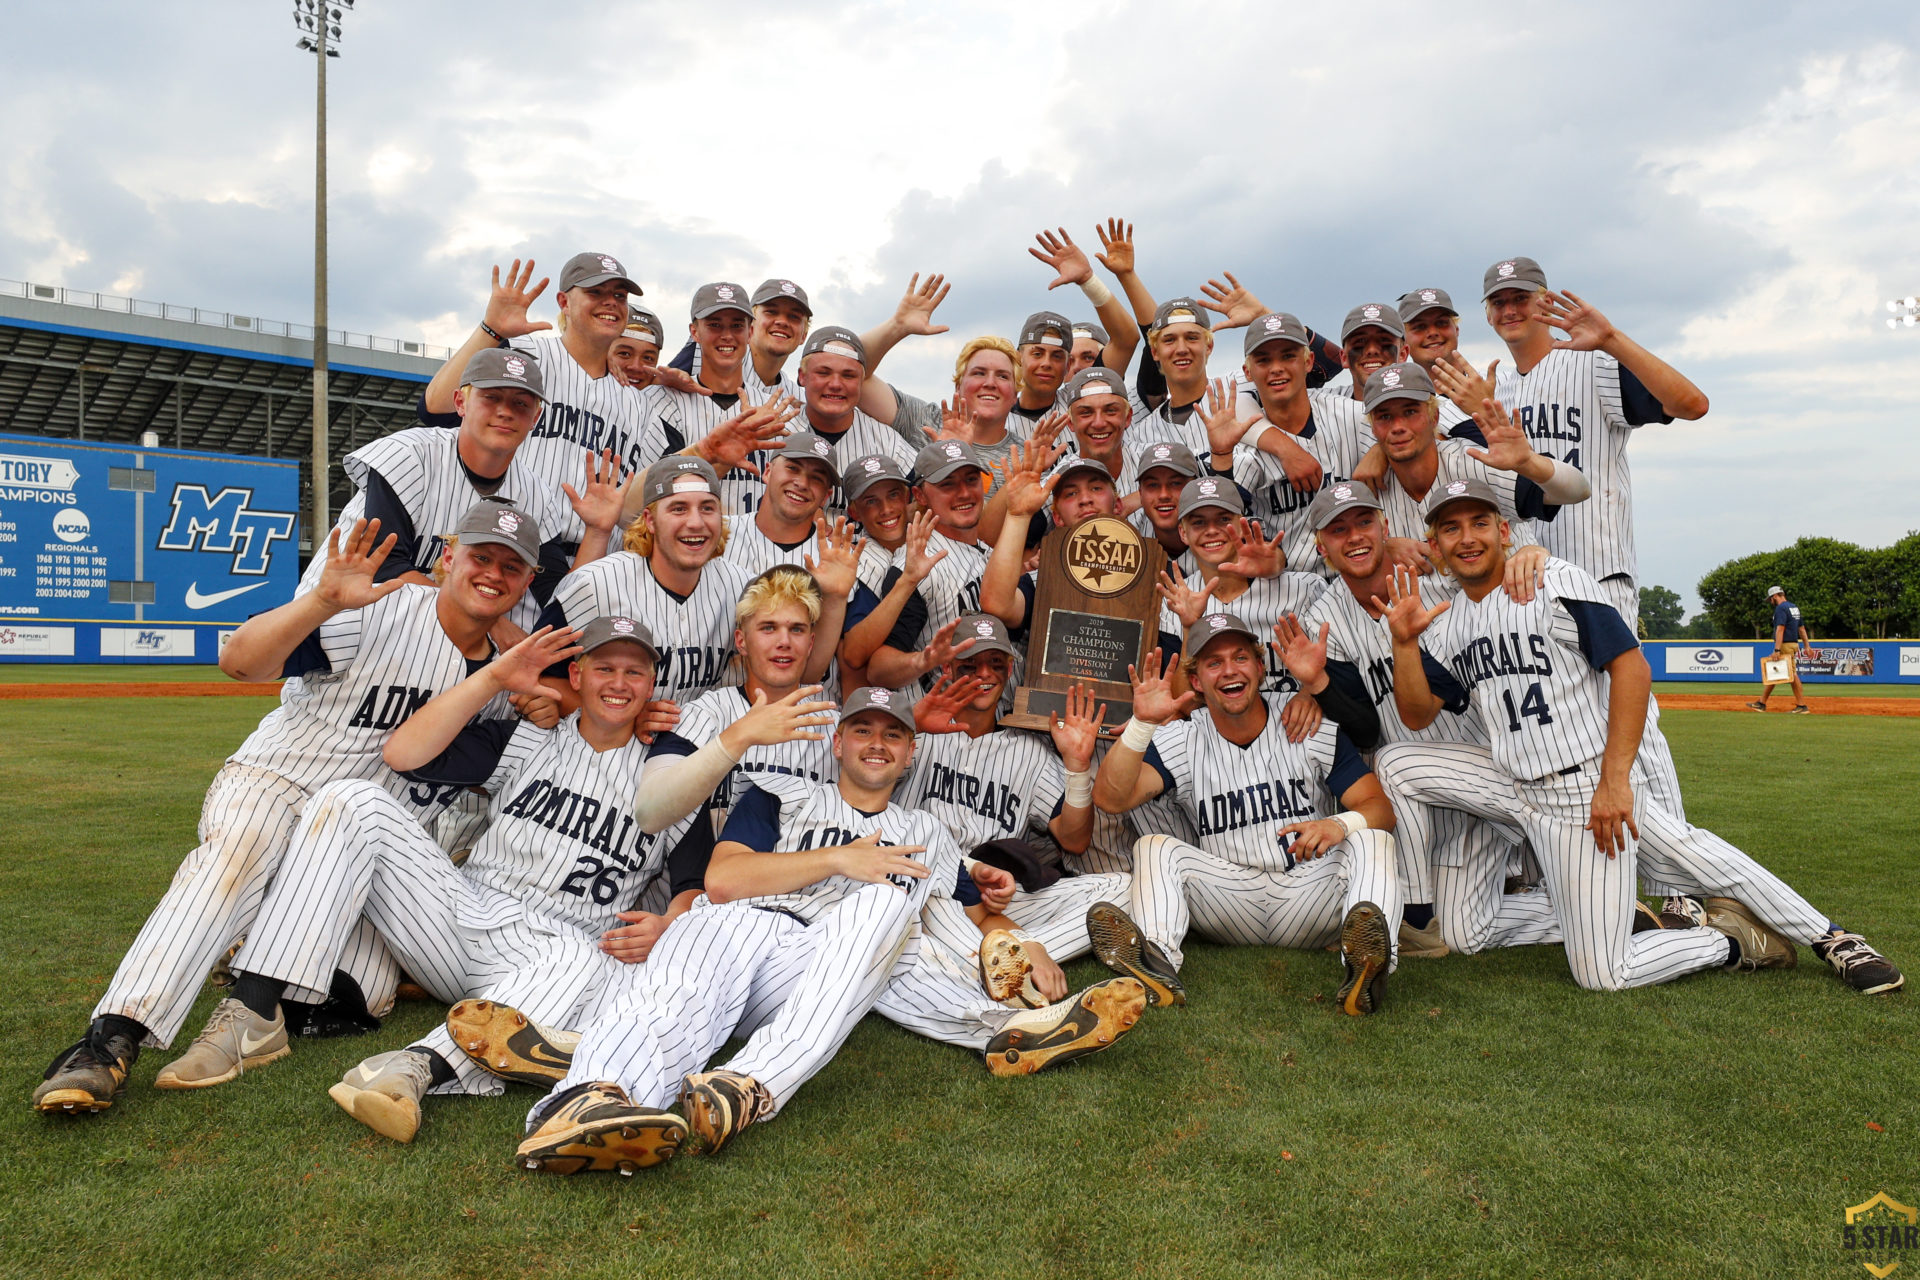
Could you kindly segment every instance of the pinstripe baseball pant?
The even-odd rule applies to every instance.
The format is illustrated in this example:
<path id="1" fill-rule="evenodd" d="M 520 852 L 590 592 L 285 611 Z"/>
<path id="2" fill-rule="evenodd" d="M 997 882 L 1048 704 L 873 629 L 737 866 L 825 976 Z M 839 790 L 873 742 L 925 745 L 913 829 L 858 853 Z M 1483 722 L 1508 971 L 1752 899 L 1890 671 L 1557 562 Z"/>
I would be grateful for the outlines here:
<path id="1" fill-rule="evenodd" d="M 1065 877 L 1039 892 L 1017 891 L 1005 914 L 1043 946 L 1049 957 L 1061 964 L 1091 952 L 1091 943 L 1086 926 L 1086 913 L 1096 902 L 1107 901 L 1124 904 L 1129 898 L 1131 877 L 1123 872 Z M 950 898 L 931 898 L 922 914 L 922 930 L 953 956 L 967 958 L 978 953 L 982 934 L 959 903 Z"/>
<path id="2" fill-rule="evenodd" d="M 187 1017 L 215 961 L 252 928 L 308 800 L 306 790 L 273 771 L 229 762 L 219 771 L 206 793 L 199 824 L 199 845 L 187 855 L 116 970 L 92 1016 L 117 1015 L 138 1020 L 149 1029 L 148 1044 L 169 1047 Z M 379 1016 L 391 1008 L 398 979 L 397 966 L 369 931 L 354 938 L 337 963 L 359 985 L 370 1011 Z M 332 968 L 306 998 L 319 1001 L 327 996 Z"/>
<path id="3" fill-rule="evenodd" d="M 1190 929 L 1211 940 L 1240 945 L 1275 945 L 1316 950 L 1337 942 L 1345 914 L 1360 902 L 1372 902 L 1386 914 L 1392 948 L 1390 968 L 1397 965 L 1397 935 L 1404 904 L 1391 832 L 1363 828 L 1321 856 L 1282 872 L 1236 864 L 1168 836 L 1145 836 L 1135 843 L 1130 912 L 1145 936 L 1157 943 L 1177 967 L 1184 961 L 1180 944 Z"/>

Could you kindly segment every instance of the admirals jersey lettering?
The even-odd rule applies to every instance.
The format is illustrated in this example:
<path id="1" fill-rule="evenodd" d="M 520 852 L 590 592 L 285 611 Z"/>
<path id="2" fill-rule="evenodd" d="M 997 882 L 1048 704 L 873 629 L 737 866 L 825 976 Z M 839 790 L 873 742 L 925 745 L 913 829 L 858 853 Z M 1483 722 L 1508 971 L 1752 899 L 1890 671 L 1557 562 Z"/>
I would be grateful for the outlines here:
<path id="1" fill-rule="evenodd" d="M 1519 605 L 1500 589 L 1475 602 L 1462 593 L 1422 638 L 1423 649 L 1439 661 L 1425 664 L 1433 693 L 1457 713 L 1471 700 L 1490 736 L 1493 760 L 1519 781 L 1534 781 L 1602 756 L 1606 743 L 1609 683 L 1599 669 L 1637 644 L 1590 574 L 1562 560 L 1549 559 L 1541 587 L 1530 604 Z"/>
<path id="2" fill-rule="evenodd" d="M 916 859 L 929 868 L 930 877 L 903 884 L 915 912 L 925 905 L 931 885 L 949 893 L 961 870 L 961 851 L 941 823 L 929 813 L 910 811 L 892 803 L 876 814 L 849 805 L 835 787 L 780 774 L 763 773 L 736 803 L 719 838 L 723 842 L 736 842 L 756 851 L 782 853 L 845 845 L 878 832 L 882 845 L 919 845 L 927 850 Z M 789 912 L 810 923 L 861 886 L 860 882 L 836 874 L 796 892 L 742 899 L 751 905 Z"/>
<path id="3" fill-rule="evenodd" d="M 671 444 L 646 412 L 641 391 L 622 386 L 611 372 L 595 379 L 566 350 L 561 334 L 545 331 L 513 338 L 509 346 L 537 358 L 547 397 L 541 416 L 517 455 L 556 496 L 562 483 L 581 489 L 587 452 L 613 451 L 625 476 L 640 472 L 665 453 L 678 451 L 684 443 Z"/>
<path id="4" fill-rule="evenodd" d="M 927 810 L 939 818 L 964 851 L 999 839 L 1025 839 L 1030 831 L 1044 833 L 1050 820 L 1061 811 L 1065 782 L 1063 766 L 1048 737 L 1020 730 L 1001 727 L 974 739 L 964 732 L 918 734 L 912 771 L 895 791 L 901 803 Z"/>
<path id="5" fill-rule="evenodd" d="M 733 651 L 734 608 L 749 579 L 747 574 L 722 556 L 706 563 L 694 591 L 683 599 L 660 585 L 646 560 L 631 552 L 620 550 L 580 568 L 561 581 L 540 621 L 545 624 L 579 627 L 598 616 L 625 615 L 643 623 L 656 639 L 659 651 L 654 697 L 683 704 L 722 683 L 737 683 L 739 677 L 728 670 Z"/>
<path id="6" fill-rule="evenodd" d="M 1243 748 L 1220 735 L 1205 710 L 1188 721 L 1173 721 L 1157 729 L 1144 761 L 1161 775 L 1164 791 L 1187 813 L 1197 831 L 1199 848 L 1232 863 L 1268 871 L 1290 871 L 1295 863 L 1278 828 L 1330 815 L 1338 808 L 1327 803 L 1327 791 L 1340 796 L 1369 771 L 1343 732 L 1329 720 L 1302 744 L 1289 743 L 1279 717 L 1283 700 L 1267 697 L 1268 724 L 1256 740 Z"/>
<path id="7" fill-rule="evenodd" d="M 716 834 L 721 830 L 735 802 L 751 788 L 760 775 L 771 773 L 800 778 L 811 782 L 831 784 L 837 781 L 837 764 L 830 742 L 837 719 L 816 730 L 824 736 L 819 740 L 797 740 L 769 746 L 751 746 L 713 792 L 709 805 Z M 658 736 L 653 751 L 656 756 L 690 755 L 752 710 L 743 688 L 736 685 L 710 690 L 682 708 L 681 718 L 673 731 Z"/>
<path id="8" fill-rule="evenodd" d="M 1587 501 L 1567 508 L 1556 521 L 1537 530 L 1540 543 L 1552 554 L 1582 568 L 1597 579 L 1638 574 L 1632 519 L 1632 481 L 1626 447 L 1636 426 L 1673 421 L 1639 379 L 1605 352 L 1555 349 L 1524 376 L 1505 369 L 1499 374 L 1497 394 L 1538 454 L 1566 462 L 1586 475 L 1593 491 Z"/>
<path id="9" fill-rule="evenodd" d="M 1392 639 L 1385 619 L 1372 617 L 1344 581 L 1335 579 L 1311 608 L 1300 616 L 1307 634 L 1317 639 L 1322 623 L 1330 626 L 1327 643 L 1328 676 L 1335 681 L 1353 681 L 1348 692 L 1359 691 L 1374 705 L 1378 718 L 1382 744 L 1412 740 L 1460 742 L 1486 747 L 1489 739 L 1477 713 L 1469 709 L 1465 714 L 1438 716 L 1425 730 L 1410 730 L 1399 715 L 1393 695 Z M 1429 609 L 1457 595 L 1451 580 L 1433 573 L 1418 578 L 1422 603 Z"/>

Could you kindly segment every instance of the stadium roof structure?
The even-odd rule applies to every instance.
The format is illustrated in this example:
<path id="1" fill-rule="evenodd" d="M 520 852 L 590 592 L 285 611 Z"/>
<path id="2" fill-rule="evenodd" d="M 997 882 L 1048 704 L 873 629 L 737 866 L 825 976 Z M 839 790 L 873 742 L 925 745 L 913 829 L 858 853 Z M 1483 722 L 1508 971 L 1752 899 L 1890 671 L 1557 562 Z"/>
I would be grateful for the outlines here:
<path id="1" fill-rule="evenodd" d="M 311 326 L 0 278 L 0 432 L 138 444 L 144 432 L 156 432 L 161 446 L 302 460 L 302 530 L 309 530 L 313 333 Z M 352 491 L 337 461 L 353 448 L 415 423 L 414 404 L 427 381 L 451 353 L 446 347 L 330 329 L 328 336 L 331 510 L 338 512 Z"/>

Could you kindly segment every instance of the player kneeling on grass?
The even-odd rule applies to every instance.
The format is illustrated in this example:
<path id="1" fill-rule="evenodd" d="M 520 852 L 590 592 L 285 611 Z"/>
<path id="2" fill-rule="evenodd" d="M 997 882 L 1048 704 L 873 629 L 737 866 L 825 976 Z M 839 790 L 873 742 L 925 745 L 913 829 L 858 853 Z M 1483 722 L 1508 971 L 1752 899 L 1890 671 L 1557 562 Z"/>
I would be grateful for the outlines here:
<path id="1" fill-rule="evenodd" d="M 1219 942 L 1318 949 L 1339 941 L 1346 978 L 1338 994 L 1345 1012 L 1359 1016 L 1377 1008 L 1386 976 L 1398 962 L 1395 940 L 1403 905 L 1395 861 L 1392 811 L 1375 777 L 1331 720 L 1300 744 L 1290 741 L 1281 720 L 1282 698 L 1259 692 L 1266 666 L 1260 637 L 1231 612 L 1203 615 L 1186 637 L 1184 665 L 1193 691 L 1174 697 L 1155 649 L 1145 671 L 1133 673 L 1133 717 L 1095 776 L 1094 801 L 1104 812 L 1124 812 L 1166 793 L 1186 810 L 1200 836 L 1198 847 L 1164 835 L 1143 836 L 1135 845 L 1131 905 L 1143 936 L 1139 950 L 1179 969 L 1182 941 L 1190 928 Z M 1322 814 L 1322 789 L 1338 797 L 1347 812 Z M 1199 701 L 1204 713 L 1180 720 Z"/>
<path id="2" fill-rule="evenodd" d="M 1558 558 L 1548 559 L 1540 588 L 1526 604 L 1515 601 L 1503 587 L 1509 536 L 1494 490 L 1472 478 L 1445 481 L 1427 497 L 1429 546 L 1462 588 L 1450 603 L 1427 606 L 1403 571 L 1397 571 L 1387 621 L 1392 634 L 1395 696 L 1400 717 L 1410 729 L 1421 730 L 1442 712 L 1476 711 L 1491 736 L 1491 756 L 1518 798 L 1518 816 L 1541 862 L 1574 977 L 1582 987 L 1610 990 L 1660 983 L 1706 968 L 1790 967 L 1797 961 L 1793 940 L 1809 945 L 1852 987 L 1872 994 L 1897 989 L 1904 978 L 1857 935 L 1843 931 L 1750 857 L 1705 829 L 1691 826 L 1648 795 L 1640 756 L 1651 677 L 1647 662 L 1601 585 L 1583 570 Z M 1636 874 L 1639 870 L 1683 888 L 1680 927 L 1634 931 Z"/>
<path id="3" fill-rule="evenodd" d="M 330 782 L 360 779 L 383 791 L 414 825 L 444 809 L 449 791 L 406 780 L 382 763 L 381 748 L 408 712 L 455 685 L 493 653 L 487 633 L 516 606 L 535 575 L 541 536 L 533 517 L 489 498 L 467 510 L 442 558 L 446 580 L 438 587 L 375 578 L 396 539 L 380 539 L 377 520 L 328 536 L 325 566 L 310 590 L 240 626 L 222 652 L 221 669 L 238 680 L 285 678 L 279 703 L 225 764 L 209 789 L 200 820 L 200 845 L 187 857 L 108 984 L 86 1037 L 57 1057 L 32 1097 L 35 1108 L 48 1113 L 98 1113 L 121 1092 L 143 1043 L 169 1047 L 188 1015 L 210 968 L 252 925 L 311 796 Z M 354 1003 L 378 1011 L 390 1004 L 399 975 L 389 954 L 375 942 L 342 961 Z M 207 1032 L 232 1042 L 236 1057 L 256 1066 L 288 1052 L 285 1026 L 243 1041 L 230 1000 L 221 1003 Z M 194 1088 L 219 1081 L 201 1073 L 196 1052 L 162 1070 L 156 1088 Z M 316 978 L 319 999 L 337 979 L 331 967 Z M 504 698 L 486 714 L 511 716 Z"/>

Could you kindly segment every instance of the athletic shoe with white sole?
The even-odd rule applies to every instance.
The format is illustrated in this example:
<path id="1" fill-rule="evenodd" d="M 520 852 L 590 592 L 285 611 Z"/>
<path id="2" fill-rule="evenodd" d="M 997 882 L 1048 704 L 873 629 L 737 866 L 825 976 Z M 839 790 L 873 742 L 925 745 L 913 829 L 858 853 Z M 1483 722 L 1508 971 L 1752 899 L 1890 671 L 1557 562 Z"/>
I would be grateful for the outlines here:
<path id="1" fill-rule="evenodd" d="M 476 1065 L 499 1079 L 550 1089 L 566 1077 L 580 1035 L 543 1027 L 511 1007 L 484 999 L 466 999 L 454 1004 L 446 1017 L 447 1030 L 457 1045 Z"/>
<path id="2" fill-rule="evenodd" d="M 1038 1010 L 1022 1011 L 1011 1016 L 991 1039 L 984 1053 L 987 1066 L 994 1076 L 1026 1075 L 1107 1049 L 1136 1025 L 1148 1002 L 1147 987 L 1131 977 L 1118 977 L 1093 985 L 1075 996 Z"/>
<path id="3" fill-rule="evenodd" d="M 228 997 L 218 1002 L 207 1024 L 182 1056 L 162 1068 L 154 1082 L 154 1088 L 176 1090 L 205 1088 L 231 1081 L 247 1071 L 256 1069 L 291 1054 L 284 1017 L 277 1008 L 271 1020 L 261 1017 L 237 999 Z"/>
<path id="4" fill-rule="evenodd" d="M 1025 1008 L 1041 1008 L 1048 1003 L 1031 979 L 1031 962 L 1022 943 L 1009 930 L 995 929 L 984 935 L 978 954 L 978 964 L 982 989 L 996 1002 L 1013 1004 Z"/>
<path id="5" fill-rule="evenodd" d="M 1709 897 L 1704 900 L 1706 926 L 1733 937 L 1739 945 L 1741 955 L 1733 967 L 1745 972 L 1764 968 L 1793 968 L 1797 963 L 1797 951 L 1791 942 L 1757 918 L 1745 904 L 1731 898 Z"/>
<path id="6" fill-rule="evenodd" d="M 1812 943 L 1815 954 L 1828 963 L 1849 987 L 1866 994 L 1880 994 L 1900 989 L 1904 983 L 1904 975 L 1866 942 L 1860 935 L 1837 930 Z"/>
<path id="7" fill-rule="evenodd" d="M 1370 901 L 1356 904 L 1346 915 L 1340 933 L 1341 956 L 1345 978 L 1337 996 L 1342 1009 L 1352 1017 L 1373 1013 L 1379 1006 L 1392 955 L 1384 912 Z"/>
<path id="8" fill-rule="evenodd" d="M 1175 967 L 1161 948 L 1142 934 L 1138 926 L 1122 908 L 1110 902 L 1098 902 L 1088 909 L 1086 921 L 1093 952 L 1100 962 L 1114 972 L 1139 982 L 1145 989 L 1150 1003 L 1161 1006 L 1186 1004 L 1186 994 Z"/>
<path id="9" fill-rule="evenodd" d="M 1679 929 L 1704 926 L 1706 922 L 1706 909 L 1699 898 L 1688 895 L 1677 895 L 1664 898 L 1659 916 L 1662 927 L 1668 929 Z"/>
<path id="10" fill-rule="evenodd" d="M 747 1075 L 721 1069 L 685 1077 L 678 1103 L 689 1133 L 682 1150 L 689 1155 L 710 1155 L 718 1153 L 747 1126 L 772 1114 L 774 1105 L 772 1097 L 762 1084 Z"/>
<path id="11" fill-rule="evenodd" d="M 1767 708 L 1765 703 L 1761 701 L 1756 700 L 1747 702 L 1745 706 L 1749 709 L 1760 712 L 1765 712 Z"/>
<path id="12" fill-rule="evenodd" d="M 95 1114 L 110 1107 L 114 1098 L 124 1090 L 128 1076 L 139 1054 L 139 1045 L 133 1037 L 123 1034 L 107 1034 L 97 1023 L 81 1041 L 56 1056 L 32 1097 L 33 1108 L 47 1114 Z"/>
<path id="13" fill-rule="evenodd" d="M 539 1123 L 517 1147 L 516 1163 L 521 1169 L 565 1175 L 586 1171 L 609 1171 L 626 1176 L 671 1159 L 687 1136 L 687 1122 L 673 1112 L 635 1106 L 618 1084 L 602 1082 L 575 1086 L 545 1103 Z"/>
<path id="14" fill-rule="evenodd" d="M 1401 958 L 1428 959 L 1446 958 L 1450 954 L 1450 949 L 1442 937 L 1437 920 L 1430 920 L 1425 929 L 1416 929 L 1403 919 L 1398 930 L 1398 950 Z"/>
<path id="15" fill-rule="evenodd" d="M 411 1143 L 420 1126 L 422 1101 L 432 1086 L 432 1060 L 427 1054 L 406 1048 L 372 1056 L 348 1071 L 341 1082 L 329 1088 L 329 1097 L 356 1119 L 383 1136 L 402 1143 Z"/>

